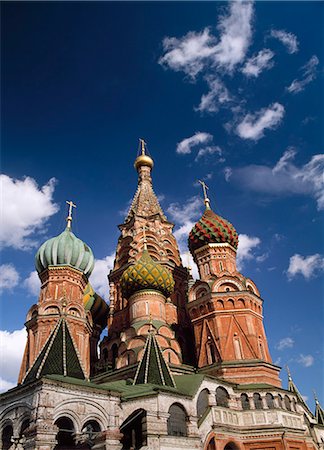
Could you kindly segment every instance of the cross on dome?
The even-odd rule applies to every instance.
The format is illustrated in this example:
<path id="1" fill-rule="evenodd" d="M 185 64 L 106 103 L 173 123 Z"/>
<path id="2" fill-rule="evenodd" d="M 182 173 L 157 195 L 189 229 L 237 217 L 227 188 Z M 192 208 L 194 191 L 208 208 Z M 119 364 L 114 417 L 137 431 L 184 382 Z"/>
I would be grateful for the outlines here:
<path id="1" fill-rule="evenodd" d="M 140 146 L 141 154 L 143 155 L 147 154 L 145 153 L 146 149 L 146 143 L 144 139 L 140 138 L 139 137 Z"/>
<path id="2" fill-rule="evenodd" d="M 69 206 L 68 216 L 66 220 L 67 222 L 67 228 L 70 229 L 71 229 L 72 217 L 72 208 L 76 208 L 76 205 L 72 202 L 74 201 L 66 201 L 66 202 Z"/>
<path id="3" fill-rule="evenodd" d="M 210 209 L 210 201 L 207 195 L 207 191 L 209 188 L 204 181 L 199 180 L 197 181 L 201 184 L 203 191 L 204 201 L 206 208 L 206 209 Z"/>

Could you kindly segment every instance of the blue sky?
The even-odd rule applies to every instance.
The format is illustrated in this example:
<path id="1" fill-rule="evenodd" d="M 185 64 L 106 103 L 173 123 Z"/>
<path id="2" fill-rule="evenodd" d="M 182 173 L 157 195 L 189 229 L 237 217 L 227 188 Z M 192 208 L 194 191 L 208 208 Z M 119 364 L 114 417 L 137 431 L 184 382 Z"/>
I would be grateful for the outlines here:
<path id="1" fill-rule="evenodd" d="M 42 241 L 63 231 L 66 214 L 65 199 L 77 203 L 73 231 L 93 248 L 97 263 L 91 282 L 104 297 L 108 298 L 106 275 L 111 266 L 118 237 L 117 225 L 121 223 L 136 188 L 137 178 L 133 165 L 140 137 L 145 138 L 154 161 L 154 188 L 169 219 L 173 220 L 182 255 L 186 253 L 187 233 L 203 211 L 203 205 L 196 179 L 204 179 L 208 185 L 212 208 L 233 223 L 240 235 L 239 262 L 242 272 L 257 283 L 264 301 L 265 325 L 273 360 L 282 366 L 288 364 L 297 385 L 313 407 L 312 388 L 323 402 L 323 273 L 324 269 L 323 244 L 323 96 L 323 26 L 324 6 L 322 2 L 298 2 L 214 3 L 174 2 L 22 3 L 2 2 L 2 159 L 3 211 L 1 275 L 1 344 L 6 366 L 2 368 L 3 387 L 10 387 L 16 380 L 24 339 L 23 325 L 28 308 L 37 300 L 38 281 L 34 269 L 34 255 Z"/>

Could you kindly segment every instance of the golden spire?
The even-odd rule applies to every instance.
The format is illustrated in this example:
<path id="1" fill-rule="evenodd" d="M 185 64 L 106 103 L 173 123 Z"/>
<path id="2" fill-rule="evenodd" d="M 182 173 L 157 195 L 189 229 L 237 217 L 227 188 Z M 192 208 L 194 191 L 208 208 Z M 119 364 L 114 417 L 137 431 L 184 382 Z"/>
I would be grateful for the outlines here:
<path id="1" fill-rule="evenodd" d="M 76 208 L 76 205 L 71 201 L 66 201 L 66 202 L 69 206 L 69 210 L 67 220 L 66 218 L 67 223 L 67 227 L 70 231 L 71 227 L 72 219 L 72 208 Z"/>
<path id="2" fill-rule="evenodd" d="M 210 201 L 207 195 L 207 190 L 209 189 L 205 182 L 204 181 L 198 180 L 198 181 L 201 185 L 203 190 L 204 200 L 204 204 L 205 202 L 206 209 L 210 209 Z"/>
<path id="3" fill-rule="evenodd" d="M 137 171 L 138 171 L 141 166 L 147 166 L 151 168 L 152 169 L 154 164 L 152 158 L 146 154 L 146 143 L 144 139 L 140 138 L 139 141 L 139 155 L 136 159 L 134 165 Z"/>

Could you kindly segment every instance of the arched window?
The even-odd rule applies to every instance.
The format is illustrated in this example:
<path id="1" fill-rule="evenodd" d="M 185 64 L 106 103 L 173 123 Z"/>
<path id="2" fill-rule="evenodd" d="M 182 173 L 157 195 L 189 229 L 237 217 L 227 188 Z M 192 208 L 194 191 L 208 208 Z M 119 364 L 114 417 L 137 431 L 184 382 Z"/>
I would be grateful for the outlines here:
<path id="1" fill-rule="evenodd" d="M 2 449 L 4 450 L 8 450 L 11 446 L 12 445 L 11 438 L 13 435 L 13 428 L 11 424 L 7 424 L 3 429 L 2 434 Z"/>
<path id="2" fill-rule="evenodd" d="M 267 393 L 266 396 L 266 402 L 269 409 L 274 409 L 275 405 L 274 404 L 274 398 L 272 394 L 271 393 Z"/>
<path id="3" fill-rule="evenodd" d="M 146 410 L 140 409 L 133 412 L 123 423 L 120 428 L 121 433 L 123 433 L 123 437 L 121 440 L 123 450 L 128 450 L 132 448 L 136 450 L 146 445 Z"/>
<path id="4" fill-rule="evenodd" d="M 197 400 L 197 414 L 198 418 L 202 417 L 209 405 L 209 403 L 208 399 L 209 393 L 208 389 L 203 389 L 200 393 Z"/>
<path id="5" fill-rule="evenodd" d="M 222 387 L 217 387 L 216 392 L 216 402 L 217 406 L 228 407 L 229 394 L 228 393 L 226 389 Z"/>
<path id="6" fill-rule="evenodd" d="M 262 399 L 260 394 L 258 393 L 254 393 L 253 396 L 254 403 L 255 409 L 263 409 Z"/>
<path id="7" fill-rule="evenodd" d="M 66 417 L 62 417 L 58 419 L 57 419 L 55 423 L 55 424 L 59 429 L 59 430 L 56 436 L 57 444 L 55 448 L 55 450 L 63 449 L 68 448 L 75 448 L 75 443 L 74 436 L 75 432 L 73 423 L 71 419 Z"/>
<path id="8" fill-rule="evenodd" d="M 297 407 L 297 403 L 295 397 L 292 401 L 293 410 L 296 412 L 298 412 Z"/>
<path id="9" fill-rule="evenodd" d="M 227 444 L 226 445 L 224 448 L 224 450 L 238 450 L 238 446 L 232 442 L 231 442 Z"/>
<path id="10" fill-rule="evenodd" d="M 234 301 L 232 299 L 228 299 L 230 300 L 227 300 L 227 308 L 230 309 L 234 309 Z"/>
<path id="11" fill-rule="evenodd" d="M 212 438 L 209 442 L 207 448 L 207 450 L 216 450 L 216 446 L 215 439 L 213 436 Z"/>
<path id="12" fill-rule="evenodd" d="M 25 419 L 22 423 L 20 430 L 20 432 L 19 436 L 22 437 L 23 437 L 24 434 L 25 436 L 26 431 L 29 427 L 30 423 L 30 419 L 28 418 L 29 419 Z"/>
<path id="13" fill-rule="evenodd" d="M 283 400 L 281 395 L 279 393 L 277 399 L 278 400 L 278 404 L 279 408 L 282 408 L 283 406 Z"/>
<path id="14" fill-rule="evenodd" d="M 85 423 L 82 428 L 81 432 L 83 436 L 85 443 L 87 443 L 91 446 L 95 443 L 96 439 L 100 433 L 101 432 L 101 428 L 98 422 L 94 420 L 90 420 Z"/>
<path id="15" fill-rule="evenodd" d="M 242 395 L 241 393 L 241 401 L 242 409 L 245 410 L 249 410 L 250 408 L 250 403 L 249 398 L 247 394 L 243 393 Z"/>
<path id="16" fill-rule="evenodd" d="M 207 341 L 206 346 L 207 356 L 207 360 L 208 364 L 214 364 L 216 361 L 217 363 L 217 355 L 215 346 L 213 342 L 212 343 L 209 336 L 209 341 Z"/>
<path id="17" fill-rule="evenodd" d="M 291 411 L 291 405 L 290 398 L 286 395 L 285 394 L 284 400 L 285 408 L 290 411 Z"/>
<path id="18" fill-rule="evenodd" d="M 173 436 L 187 436 L 187 415 L 184 409 L 181 405 L 177 404 L 170 405 L 169 412 L 170 415 L 167 421 L 167 425 L 168 435 Z"/>

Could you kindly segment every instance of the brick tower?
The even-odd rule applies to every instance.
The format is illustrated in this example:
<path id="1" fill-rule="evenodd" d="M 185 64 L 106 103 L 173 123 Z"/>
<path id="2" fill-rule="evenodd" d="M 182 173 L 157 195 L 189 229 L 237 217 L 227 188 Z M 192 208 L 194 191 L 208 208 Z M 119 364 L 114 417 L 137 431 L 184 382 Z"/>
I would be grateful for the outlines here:
<path id="1" fill-rule="evenodd" d="M 35 259 L 37 272 L 41 281 L 41 288 L 38 303 L 32 306 L 27 315 L 26 325 L 28 337 L 19 377 L 19 383 L 29 381 L 33 378 L 38 378 L 47 373 L 60 373 L 81 378 L 88 378 L 90 374 L 90 365 L 97 360 L 97 344 L 107 316 L 108 308 L 105 302 L 93 292 L 88 280 L 94 266 L 94 257 L 90 248 L 73 234 L 71 226 L 73 202 L 69 202 L 69 212 L 66 229 L 59 235 L 46 241 L 39 249 Z"/>
<path id="2" fill-rule="evenodd" d="M 141 358 L 150 324 L 155 328 L 157 340 L 162 349 L 164 358 L 172 364 L 179 365 L 185 362 L 191 362 L 192 335 L 190 321 L 186 310 L 187 296 L 188 271 L 182 265 L 177 244 L 172 232 L 174 225 L 168 221 L 153 190 L 151 174 L 153 166 L 153 160 L 147 153 L 145 141 L 140 140 L 139 154 L 135 162 L 135 168 L 138 173 L 138 186 L 129 211 L 123 224 L 119 226 L 121 233 L 118 242 L 113 270 L 109 273 L 110 289 L 110 313 L 108 321 L 109 336 L 102 344 L 101 353 L 106 356 L 111 367 L 120 368 L 136 364 Z M 167 279 L 168 287 L 164 286 Z"/>
<path id="3" fill-rule="evenodd" d="M 229 381 L 240 383 L 265 383 L 277 386 L 281 385 L 278 375 L 279 368 L 273 365 L 270 356 L 263 324 L 262 307 L 263 302 L 256 286 L 253 281 L 243 276 L 236 268 L 236 255 L 238 244 L 238 235 L 232 224 L 212 211 L 206 190 L 206 185 L 202 183 L 204 191 L 205 211 L 203 215 L 190 232 L 189 239 L 189 248 L 199 269 L 200 279 L 190 288 L 188 308 L 194 329 L 198 366 L 206 373 L 223 378 Z"/>

